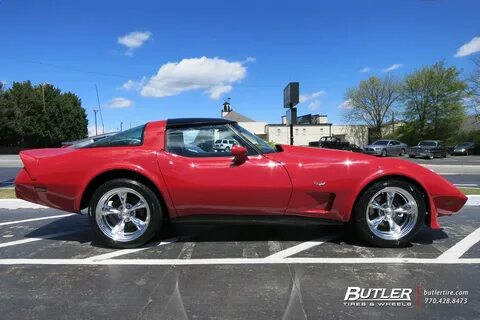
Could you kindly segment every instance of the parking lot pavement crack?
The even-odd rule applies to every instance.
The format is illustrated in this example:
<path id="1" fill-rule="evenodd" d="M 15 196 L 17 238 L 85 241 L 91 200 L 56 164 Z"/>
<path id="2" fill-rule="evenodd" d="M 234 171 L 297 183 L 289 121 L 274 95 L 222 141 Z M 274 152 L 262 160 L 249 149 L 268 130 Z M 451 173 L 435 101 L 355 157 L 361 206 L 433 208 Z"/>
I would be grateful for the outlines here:
<path id="1" fill-rule="evenodd" d="M 296 271 L 295 267 L 289 264 L 286 265 L 288 269 L 291 281 L 292 281 L 289 298 L 286 308 L 282 317 L 282 320 L 290 320 L 308 319 L 304 306 L 301 291 L 301 276 L 300 272 Z M 294 269 L 292 273 L 292 268 Z"/>

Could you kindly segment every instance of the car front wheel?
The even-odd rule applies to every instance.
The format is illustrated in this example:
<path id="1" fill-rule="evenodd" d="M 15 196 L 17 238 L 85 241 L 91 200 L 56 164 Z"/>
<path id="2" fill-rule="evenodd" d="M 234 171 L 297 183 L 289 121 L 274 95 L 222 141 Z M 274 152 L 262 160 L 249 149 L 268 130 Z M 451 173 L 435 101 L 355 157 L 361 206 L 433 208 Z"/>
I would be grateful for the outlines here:
<path id="1" fill-rule="evenodd" d="M 95 192 L 90 202 L 89 213 L 90 224 L 94 235 L 95 240 L 104 245 L 117 248 L 132 248 L 140 246 L 151 240 L 160 228 L 162 217 L 162 209 L 159 201 L 156 195 L 145 185 L 137 181 L 129 179 L 116 179 L 107 182 L 100 186 Z"/>
<path id="2" fill-rule="evenodd" d="M 422 226 L 426 212 L 425 202 L 421 193 L 416 186 L 408 182 L 401 180 L 388 180 L 380 182 L 374 184 L 361 194 L 355 205 L 352 220 L 353 225 L 356 231 L 361 238 L 370 244 L 382 247 L 400 247 L 410 242 Z"/>

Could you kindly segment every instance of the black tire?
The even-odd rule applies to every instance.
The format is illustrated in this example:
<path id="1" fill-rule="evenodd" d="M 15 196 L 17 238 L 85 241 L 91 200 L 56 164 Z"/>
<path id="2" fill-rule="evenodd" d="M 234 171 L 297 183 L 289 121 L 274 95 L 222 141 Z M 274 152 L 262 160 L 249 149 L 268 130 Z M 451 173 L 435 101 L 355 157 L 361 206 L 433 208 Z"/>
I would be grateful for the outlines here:
<path id="1" fill-rule="evenodd" d="M 161 204 L 158 198 L 153 191 L 143 184 L 137 181 L 129 179 L 122 178 L 108 181 L 101 185 L 94 193 L 90 201 L 89 210 L 89 216 L 90 224 L 94 237 L 94 241 L 103 245 L 116 248 L 134 248 L 142 245 L 149 241 L 154 237 L 161 227 L 163 212 Z M 104 195 L 117 188 L 125 188 L 130 189 L 138 193 L 144 198 L 150 213 L 150 217 L 149 222 L 142 234 L 138 238 L 127 241 L 123 241 L 115 240 L 105 234 L 102 230 L 97 220 L 97 206 Z"/>
<path id="2" fill-rule="evenodd" d="M 430 159 L 431 160 L 435 158 L 435 157 L 434 153 L 432 153 L 426 157 L 428 158 L 426 159 Z"/>
<path id="3" fill-rule="evenodd" d="M 415 158 L 415 155 L 409 155 L 409 158 Z"/>
<path id="4" fill-rule="evenodd" d="M 402 148 L 400 152 L 399 156 L 402 156 L 400 157 L 404 156 L 405 152 L 405 149 Z"/>
<path id="5" fill-rule="evenodd" d="M 384 180 L 373 184 L 361 193 L 357 199 L 352 213 L 351 224 L 357 234 L 361 239 L 369 244 L 380 247 L 402 247 L 409 243 L 416 235 L 424 223 L 426 211 L 425 200 L 422 194 L 414 184 L 403 180 L 394 179 L 390 180 Z M 413 226 L 410 231 L 398 239 L 388 240 L 380 237 L 373 233 L 369 226 L 367 219 L 367 208 L 371 199 L 379 192 L 388 187 L 392 187 L 401 189 L 404 191 L 409 193 L 415 200 L 418 208 L 416 220 L 411 222 Z"/>
<path id="6" fill-rule="evenodd" d="M 226 147 L 225 150 L 225 152 L 230 152 L 230 147 Z"/>
<path id="7" fill-rule="evenodd" d="M 386 157 L 387 156 L 387 152 L 386 149 L 383 149 L 381 153 L 382 158 L 383 157 Z"/>

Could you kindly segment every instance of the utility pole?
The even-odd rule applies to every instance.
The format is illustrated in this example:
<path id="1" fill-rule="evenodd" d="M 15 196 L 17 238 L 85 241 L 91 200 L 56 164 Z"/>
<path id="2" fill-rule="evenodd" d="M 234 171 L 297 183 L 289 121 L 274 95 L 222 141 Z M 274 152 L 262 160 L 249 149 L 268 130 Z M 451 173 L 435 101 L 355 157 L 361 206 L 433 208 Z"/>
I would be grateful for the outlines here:
<path id="1" fill-rule="evenodd" d="M 392 109 L 392 137 L 395 133 L 395 123 L 394 112 Z"/>
<path id="2" fill-rule="evenodd" d="M 100 116 L 102 127 L 102 133 L 105 133 L 105 129 L 104 125 L 102 112 L 99 98 L 98 89 L 96 83 L 95 86 L 97 98 L 98 105 Z"/>
<path id="3" fill-rule="evenodd" d="M 98 135 L 97 124 L 97 114 L 98 110 L 94 109 L 93 112 L 94 110 L 95 124 L 95 135 Z"/>
<path id="4" fill-rule="evenodd" d="M 43 107 L 43 111 L 45 114 L 46 110 L 45 96 L 44 87 L 45 83 L 42 83 L 41 87 L 42 89 L 42 93 Z"/>
<path id="5" fill-rule="evenodd" d="M 120 122 L 120 131 L 123 131 L 123 122 Z"/>

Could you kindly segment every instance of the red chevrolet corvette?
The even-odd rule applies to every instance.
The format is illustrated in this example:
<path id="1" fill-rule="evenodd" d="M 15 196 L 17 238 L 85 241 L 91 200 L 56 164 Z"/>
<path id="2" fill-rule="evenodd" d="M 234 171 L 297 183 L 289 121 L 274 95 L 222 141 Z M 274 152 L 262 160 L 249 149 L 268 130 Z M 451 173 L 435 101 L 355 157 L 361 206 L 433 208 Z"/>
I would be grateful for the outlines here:
<path id="1" fill-rule="evenodd" d="M 97 240 L 109 246 L 124 248 L 138 247 L 153 238 L 164 221 L 235 221 L 248 220 L 272 222 L 281 221 L 337 223 L 348 223 L 366 242 L 383 247 L 400 246 L 411 240 L 423 224 L 439 229 L 437 216 L 450 215 L 460 210 L 468 198 L 440 176 L 425 168 L 410 162 L 396 159 L 386 159 L 344 151 L 280 145 L 274 148 L 233 121 L 221 119 L 171 119 L 166 121 L 157 121 L 125 131 L 79 148 L 38 149 L 20 152 L 24 167 L 16 178 L 15 189 L 18 198 L 71 212 L 79 212 L 87 207 L 93 232 Z"/>

